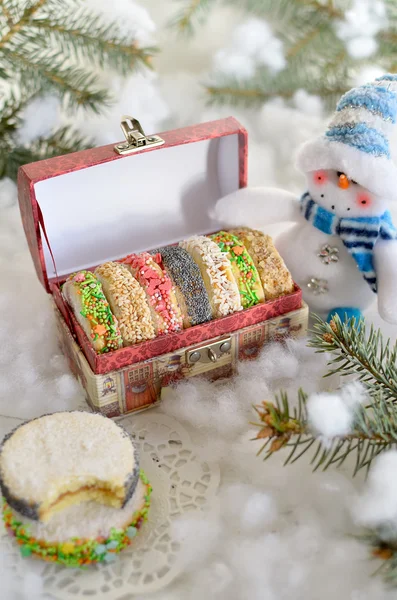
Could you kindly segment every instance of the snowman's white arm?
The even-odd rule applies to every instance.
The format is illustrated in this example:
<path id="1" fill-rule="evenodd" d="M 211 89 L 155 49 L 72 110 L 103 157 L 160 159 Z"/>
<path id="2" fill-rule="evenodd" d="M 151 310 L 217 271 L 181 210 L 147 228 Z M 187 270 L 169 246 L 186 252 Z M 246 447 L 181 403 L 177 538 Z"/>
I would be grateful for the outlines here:
<path id="1" fill-rule="evenodd" d="M 377 281 L 378 308 L 380 316 L 386 321 L 393 324 L 397 324 L 397 240 L 380 240 L 375 244 L 374 251 L 374 263 Z"/>
<path id="2" fill-rule="evenodd" d="M 299 220 L 300 214 L 300 208 L 298 198 L 293 194 L 287 191 L 275 188 L 253 187 L 251 188 L 242 188 L 220 199 L 213 210 L 211 216 L 221 227 L 240 226 L 246 226 L 254 228 L 260 228 L 264 226 L 269 225 L 286 222 L 295 222 Z"/>

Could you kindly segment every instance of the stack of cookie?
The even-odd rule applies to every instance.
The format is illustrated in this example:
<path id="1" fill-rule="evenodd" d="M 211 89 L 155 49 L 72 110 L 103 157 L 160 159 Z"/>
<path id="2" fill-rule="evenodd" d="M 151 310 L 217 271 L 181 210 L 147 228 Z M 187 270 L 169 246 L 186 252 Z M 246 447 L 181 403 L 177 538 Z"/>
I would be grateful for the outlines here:
<path id="1" fill-rule="evenodd" d="M 3 518 L 7 529 L 20 545 L 22 556 L 35 556 L 45 560 L 75 567 L 100 562 L 111 562 L 117 553 L 129 545 L 146 519 L 150 502 L 151 487 L 139 465 L 139 456 L 133 441 L 127 432 L 113 421 L 101 415 L 75 411 L 47 415 L 23 424 L 6 437 L 0 447 L 0 486 L 3 498 Z"/>
<path id="2" fill-rule="evenodd" d="M 63 295 L 98 353 L 108 352 L 123 346 L 131 345 L 225 316 L 292 292 L 294 287 L 291 276 L 270 237 L 258 231 L 242 228 L 227 232 L 223 231 L 209 236 L 195 236 L 174 246 L 169 246 L 138 254 L 132 254 L 120 260 L 100 265 L 94 272 L 84 271 L 71 275 L 63 286 Z"/>

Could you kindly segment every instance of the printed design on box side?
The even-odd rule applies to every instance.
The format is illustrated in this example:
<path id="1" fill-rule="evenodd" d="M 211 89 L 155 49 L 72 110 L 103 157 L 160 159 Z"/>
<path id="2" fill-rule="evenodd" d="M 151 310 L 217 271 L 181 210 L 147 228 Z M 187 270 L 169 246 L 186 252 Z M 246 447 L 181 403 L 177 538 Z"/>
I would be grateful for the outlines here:
<path id="1" fill-rule="evenodd" d="M 113 378 L 108 375 L 108 376 L 103 379 L 101 396 L 103 397 L 108 395 L 109 394 L 116 393 L 117 390 L 115 382 Z"/>
<path id="2" fill-rule="evenodd" d="M 230 377 L 235 373 L 236 369 L 236 363 L 228 362 L 230 363 L 220 366 L 216 367 L 216 366 L 206 372 L 202 373 L 201 376 L 210 381 L 215 381 L 221 379 Z"/>
<path id="3" fill-rule="evenodd" d="M 157 359 L 157 363 L 160 382 L 162 387 L 168 387 L 183 379 L 190 377 L 195 365 L 186 364 L 186 352 L 184 349 L 183 351 L 177 352 L 160 357 Z"/>
<path id="4" fill-rule="evenodd" d="M 297 337 L 302 332 L 303 328 L 302 316 L 297 312 L 285 315 L 273 320 L 268 323 L 269 337 L 269 341 L 281 342 L 290 337 Z"/>
<path id="5" fill-rule="evenodd" d="M 262 347 L 270 340 L 283 341 L 288 336 L 298 337 L 306 332 L 308 313 L 307 306 L 303 304 L 302 308 L 268 321 L 237 331 L 230 336 L 231 348 L 216 362 L 200 362 L 188 364 L 187 356 L 196 349 L 206 349 L 206 344 L 196 344 L 122 369 L 104 374 L 94 374 L 58 310 L 56 308 L 57 326 L 63 351 L 67 357 L 73 372 L 80 380 L 85 390 L 88 403 L 92 409 L 113 417 L 147 408 L 160 400 L 162 387 L 167 387 L 181 380 L 197 375 L 213 380 L 230 376 L 234 371 L 238 360 L 254 359 Z M 207 344 L 215 342 L 220 338 L 213 337 Z"/>
<path id="6" fill-rule="evenodd" d="M 161 393 L 161 386 L 158 380 L 156 361 L 152 360 L 145 363 L 134 365 L 134 369 L 125 369 L 122 374 L 123 388 L 123 404 L 124 412 L 130 412 L 152 404 L 158 401 Z"/>
<path id="7" fill-rule="evenodd" d="M 121 415 L 122 414 L 120 410 L 119 402 L 112 402 L 112 403 L 104 405 L 100 405 L 99 410 L 100 408 L 100 412 L 106 416 L 111 417 L 116 417 Z"/>
<path id="8" fill-rule="evenodd" d="M 239 352 L 238 353 L 239 360 L 254 360 L 258 355 L 263 346 L 267 340 L 267 327 L 266 322 L 247 329 L 240 333 L 238 337 Z"/>

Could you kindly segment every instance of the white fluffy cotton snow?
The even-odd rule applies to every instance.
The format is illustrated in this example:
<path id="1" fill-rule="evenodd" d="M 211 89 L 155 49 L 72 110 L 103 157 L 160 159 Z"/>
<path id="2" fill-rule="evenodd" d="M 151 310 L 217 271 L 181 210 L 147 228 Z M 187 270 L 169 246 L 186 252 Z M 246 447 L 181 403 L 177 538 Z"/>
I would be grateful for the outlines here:
<path id="1" fill-rule="evenodd" d="M 336 32 L 340 39 L 344 40 L 348 51 L 351 56 L 356 59 L 369 57 L 376 52 L 378 46 L 375 37 L 378 32 L 386 26 L 387 22 L 386 8 L 383 0 L 353 0 L 352 6 L 345 14 L 345 19 L 338 22 L 336 26 Z"/>
<path id="2" fill-rule="evenodd" d="M 212 384 L 193 379 L 166 393 L 160 410 L 180 421 L 189 432 L 200 458 L 219 463 L 222 473 L 217 503 L 204 514 L 189 513 L 174 523 L 174 531 L 183 547 L 186 572 L 170 586 L 144 600 L 288 600 L 292 598 L 310 600 L 389 600 L 396 594 L 385 589 L 381 580 L 370 576 L 374 569 L 367 547 L 350 537 L 355 522 L 376 525 L 384 518 L 396 518 L 397 492 L 393 483 L 397 464 L 395 453 L 379 458 L 363 494 L 362 475 L 352 481 L 348 463 L 345 470 L 313 473 L 306 457 L 284 469 L 285 450 L 265 462 L 255 455 L 259 443 L 251 440 L 258 430 L 249 422 L 256 419 L 251 405 L 272 399 L 279 388 L 286 389 L 293 404 L 300 386 L 312 397 L 319 394 L 322 409 L 311 413 L 321 435 L 331 436 L 351 426 L 351 405 L 361 401 L 360 391 L 350 386 L 336 395 L 339 400 L 325 407 L 324 396 L 340 385 L 336 378 L 323 380 L 326 356 L 314 354 L 302 340 L 265 348 L 258 360 L 241 364 L 237 378 L 225 383 Z M 239 25 L 239 16 L 224 7 L 216 8 L 212 18 L 187 50 L 186 40 L 176 40 L 164 26 L 174 5 L 167 0 L 147 0 L 141 2 L 90 0 L 91 6 L 99 7 L 107 18 L 119 15 L 125 27 L 135 29 L 142 42 L 161 40 L 158 74 L 134 74 L 124 82 L 110 76 L 106 83 L 119 99 L 102 118 L 76 115 L 81 130 L 94 136 L 98 144 L 120 140 L 119 119 L 124 113 L 135 115 L 149 133 L 234 114 L 250 133 L 249 176 L 250 184 L 279 186 L 302 193 L 303 177 L 294 169 L 293 156 L 300 143 L 322 132 L 326 121 L 321 101 L 301 90 L 295 94 L 292 108 L 279 99 L 255 110 L 205 106 L 201 84 L 213 68 L 213 54 L 226 48 L 232 59 L 240 62 L 236 75 L 261 62 L 276 70 L 283 67 L 283 49 L 265 22 L 251 19 Z M 54 411 L 86 406 L 81 388 L 68 371 L 67 362 L 58 349 L 50 304 L 34 272 L 21 225 L 13 182 L 0 181 L 0 416 L 0 438 L 23 419 Z M 4 556 L 0 555 L 0 597 L 5 600 L 41 600 L 43 565 L 26 559 L 25 580 L 16 582 Z M 27 113 L 26 134 L 35 137 L 49 126 L 42 114 L 56 115 L 56 105 L 44 102 L 34 106 L 34 115 Z M 366 21 L 356 36 L 374 37 L 374 30 Z M 397 328 L 386 327 L 387 336 L 396 337 Z M 368 315 L 378 325 L 382 324 L 374 314 Z M 237 28 L 235 37 L 229 33 Z"/>
<path id="3" fill-rule="evenodd" d="M 386 525 L 395 535 L 397 531 L 397 450 L 390 450 L 379 456 L 373 464 L 368 477 L 368 483 L 364 492 L 357 500 L 354 506 L 354 515 L 357 522 L 369 527 L 381 527 Z"/>
<path id="4" fill-rule="evenodd" d="M 362 404 L 367 399 L 367 395 L 363 386 L 358 382 L 351 382 L 336 392 L 330 393 L 319 393 L 313 394 L 308 398 L 307 405 L 308 418 L 311 429 L 328 444 L 331 443 L 333 438 L 340 436 L 345 436 L 351 432 L 355 417 L 356 408 Z"/>
<path id="5" fill-rule="evenodd" d="M 229 45 L 225 48 L 220 49 L 214 56 L 214 70 L 217 75 L 221 74 L 235 77 L 241 80 L 249 79 L 254 76 L 258 67 L 265 66 L 272 72 L 276 73 L 282 70 L 286 65 L 283 49 L 283 44 L 273 33 L 269 25 L 262 19 L 252 17 L 247 19 L 234 30 Z"/>

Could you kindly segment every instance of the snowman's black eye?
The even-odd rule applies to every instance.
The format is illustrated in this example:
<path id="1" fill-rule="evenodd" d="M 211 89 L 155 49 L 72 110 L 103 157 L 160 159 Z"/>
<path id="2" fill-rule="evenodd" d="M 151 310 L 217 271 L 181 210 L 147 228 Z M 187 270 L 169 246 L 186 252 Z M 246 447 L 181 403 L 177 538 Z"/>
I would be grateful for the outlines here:
<path id="1" fill-rule="evenodd" d="M 331 205 L 331 209 L 335 210 L 333 209 L 335 209 L 335 205 Z"/>
<path id="2" fill-rule="evenodd" d="M 324 194 L 321 194 L 322 199 L 324 196 Z"/>
<path id="3" fill-rule="evenodd" d="M 347 211 L 350 211 L 352 209 L 348 208 L 347 207 Z"/>

